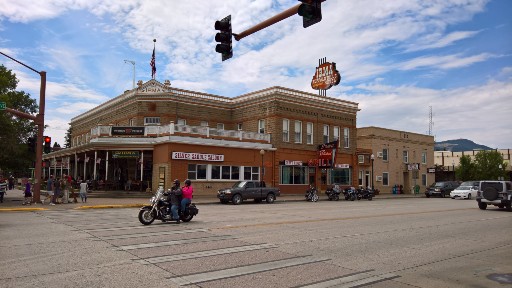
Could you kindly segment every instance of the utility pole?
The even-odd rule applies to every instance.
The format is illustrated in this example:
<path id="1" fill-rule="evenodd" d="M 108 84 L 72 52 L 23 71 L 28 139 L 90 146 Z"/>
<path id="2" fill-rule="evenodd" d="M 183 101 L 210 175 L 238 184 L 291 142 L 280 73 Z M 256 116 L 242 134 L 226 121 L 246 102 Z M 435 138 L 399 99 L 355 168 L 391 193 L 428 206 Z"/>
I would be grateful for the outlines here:
<path id="1" fill-rule="evenodd" d="M 133 65 L 133 82 L 132 89 L 136 88 L 135 87 L 135 61 L 129 60 L 124 60 L 125 63 L 129 63 Z"/>
<path id="2" fill-rule="evenodd" d="M 38 71 L 31 67 L 7 55 L 2 52 L 0 52 L 4 56 L 35 72 L 39 74 L 41 78 L 40 91 L 39 109 L 39 113 L 35 116 L 19 111 L 10 108 L 6 108 L 6 111 L 17 116 L 28 119 L 33 120 L 38 127 L 37 135 L 36 140 L 36 153 L 35 172 L 33 202 L 37 203 L 40 202 L 40 198 L 42 171 L 42 161 L 43 143 L 44 121 L 45 101 L 46 79 L 46 71 Z"/>

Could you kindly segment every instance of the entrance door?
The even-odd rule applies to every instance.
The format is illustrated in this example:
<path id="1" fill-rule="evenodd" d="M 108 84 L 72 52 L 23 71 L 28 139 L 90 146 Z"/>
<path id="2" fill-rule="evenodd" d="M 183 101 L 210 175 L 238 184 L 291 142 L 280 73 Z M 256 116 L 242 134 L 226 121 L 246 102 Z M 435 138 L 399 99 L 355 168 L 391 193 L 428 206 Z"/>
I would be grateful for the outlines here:
<path id="1" fill-rule="evenodd" d="M 409 172 L 404 172 L 403 175 L 403 180 L 404 182 L 403 187 L 404 185 L 402 193 L 404 194 L 407 193 L 405 192 L 410 193 L 411 190 L 409 176 Z"/>

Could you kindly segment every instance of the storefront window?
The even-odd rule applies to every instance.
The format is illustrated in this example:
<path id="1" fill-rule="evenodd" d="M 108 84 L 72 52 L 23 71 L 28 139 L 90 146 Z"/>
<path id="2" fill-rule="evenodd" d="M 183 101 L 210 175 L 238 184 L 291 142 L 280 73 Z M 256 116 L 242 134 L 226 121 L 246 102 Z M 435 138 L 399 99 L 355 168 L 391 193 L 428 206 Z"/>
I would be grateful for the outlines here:
<path id="1" fill-rule="evenodd" d="M 206 174 L 207 176 L 206 170 L 207 172 L 207 165 L 201 164 L 189 164 L 188 167 L 188 179 L 195 180 L 206 180 Z"/>
<path id="2" fill-rule="evenodd" d="M 260 168 L 258 167 L 244 167 L 244 179 L 242 180 L 255 180 L 255 181 L 259 180 L 259 172 Z"/>
<path id="3" fill-rule="evenodd" d="M 281 166 L 281 183 L 279 184 L 307 184 L 306 180 L 306 176 L 307 168 L 309 167 L 289 166 Z"/>
<path id="4" fill-rule="evenodd" d="M 351 175 L 350 170 L 349 168 L 346 168 L 342 169 L 334 169 L 332 170 L 333 176 L 332 174 L 333 183 L 337 183 L 341 185 L 351 185 Z"/>

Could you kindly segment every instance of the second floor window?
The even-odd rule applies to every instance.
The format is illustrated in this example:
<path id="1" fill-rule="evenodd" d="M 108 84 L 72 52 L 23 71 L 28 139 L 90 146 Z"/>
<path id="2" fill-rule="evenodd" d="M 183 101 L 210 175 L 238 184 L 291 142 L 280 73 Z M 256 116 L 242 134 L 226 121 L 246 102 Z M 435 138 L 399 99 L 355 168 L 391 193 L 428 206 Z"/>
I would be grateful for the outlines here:
<path id="1" fill-rule="evenodd" d="M 323 143 L 328 143 L 329 141 L 329 125 L 324 125 L 323 128 Z"/>
<path id="2" fill-rule="evenodd" d="M 344 128 L 344 148 L 349 148 L 350 146 L 350 134 L 349 136 L 350 131 L 349 128 Z"/>
<path id="3" fill-rule="evenodd" d="M 261 134 L 265 133 L 265 121 L 264 119 L 260 119 L 258 122 L 258 133 L 263 133 Z"/>
<path id="4" fill-rule="evenodd" d="M 307 144 L 313 144 L 313 123 L 309 122 L 307 124 Z"/>
<path id="5" fill-rule="evenodd" d="M 217 123 L 217 129 L 220 130 L 224 130 L 224 124 L 222 123 Z"/>
<path id="6" fill-rule="evenodd" d="M 287 119 L 283 119 L 283 140 L 281 141 L 285 142 L 289 142 L 289 120 Z"/>
<path id="7" fill-rule="evenodd" d="M 295 121 L 295 143 L 302 143 L 302 122 L 300 121 Z"/>
<path id="8" fill-rule="evenodd" d="M 408 151 L 403 151 L 403 162 L 405 163 L 409 163 L 408 156 Z"/>
<path id="9" fill-rule="evenodd" d="M 145 117 L 144 120 L 144 125 L 151 125 L 160 124 L 160 117 Z"/>
<path id="10" fill-rule="evenodd" d="M 184 119 L 178 119 L 177 124 L 180 125 L 186 125 L 186 120 Z"/>
<path id="11" fill-rule="evenodd" d="M 333 140 L 338 140 L 338 148 L 340 145 L 340 141 L 339 143 L 340 135 L 340 127 L 336 126 L 334 127 L 333 128 Z"/>
<path id="12" fill-rule="evenodd" d="M 388 161 L 388 150 L 389 149 L 385 148 L 382 150 L 382 155 L 383 161 Z"/>
<path id="13" fill-rule="evenodd" d="M 201 121 L 200 124 L 200 126 L 204 127 L 208 127 L 209 125 L 208 121 Z"/>
<path id="14" fill-rule="evenodd" d="M 427 152 L 422 152 L 422 156 L 421 156 L 422 158 L 422 162 L 420 163 L 424 164 L 427 164 Z"/>

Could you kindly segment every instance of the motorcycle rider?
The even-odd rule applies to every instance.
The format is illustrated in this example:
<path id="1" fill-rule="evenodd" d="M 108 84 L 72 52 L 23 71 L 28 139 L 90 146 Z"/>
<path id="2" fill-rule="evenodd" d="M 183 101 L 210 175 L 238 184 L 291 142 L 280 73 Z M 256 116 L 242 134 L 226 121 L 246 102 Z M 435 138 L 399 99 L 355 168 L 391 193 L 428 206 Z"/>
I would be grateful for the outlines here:
<path id="1" fill-rule="evenodd" d="M 180 181 L 176 178 L 173 183 L 174 184 L 171 188 L 170 194 L 169 192 L 168 195 L 168 201 L 170 204 L 170 210 L 168 207 L 168 213 L 165 217 L 166 220 L 171 220 L 171 213 L 172 215 L 173 220 L 175 220 L 179 225 L 180 221 L 180 218 L 178 214 L 178 210 L 182 200 L 182 190 L 180 187 Z"/>
<path id="2" fill-rule="evenodd" d="M 184 182 L 185 186 L 183 187 L 182 188 L 182 192 L 183 198 L 181 201 L 181 209 L 182 213 L 184 213 L 187 205 L 191 203 L 193 196 L 193 189 L 191 185 L 191 180 L 187 179 Z"/>

